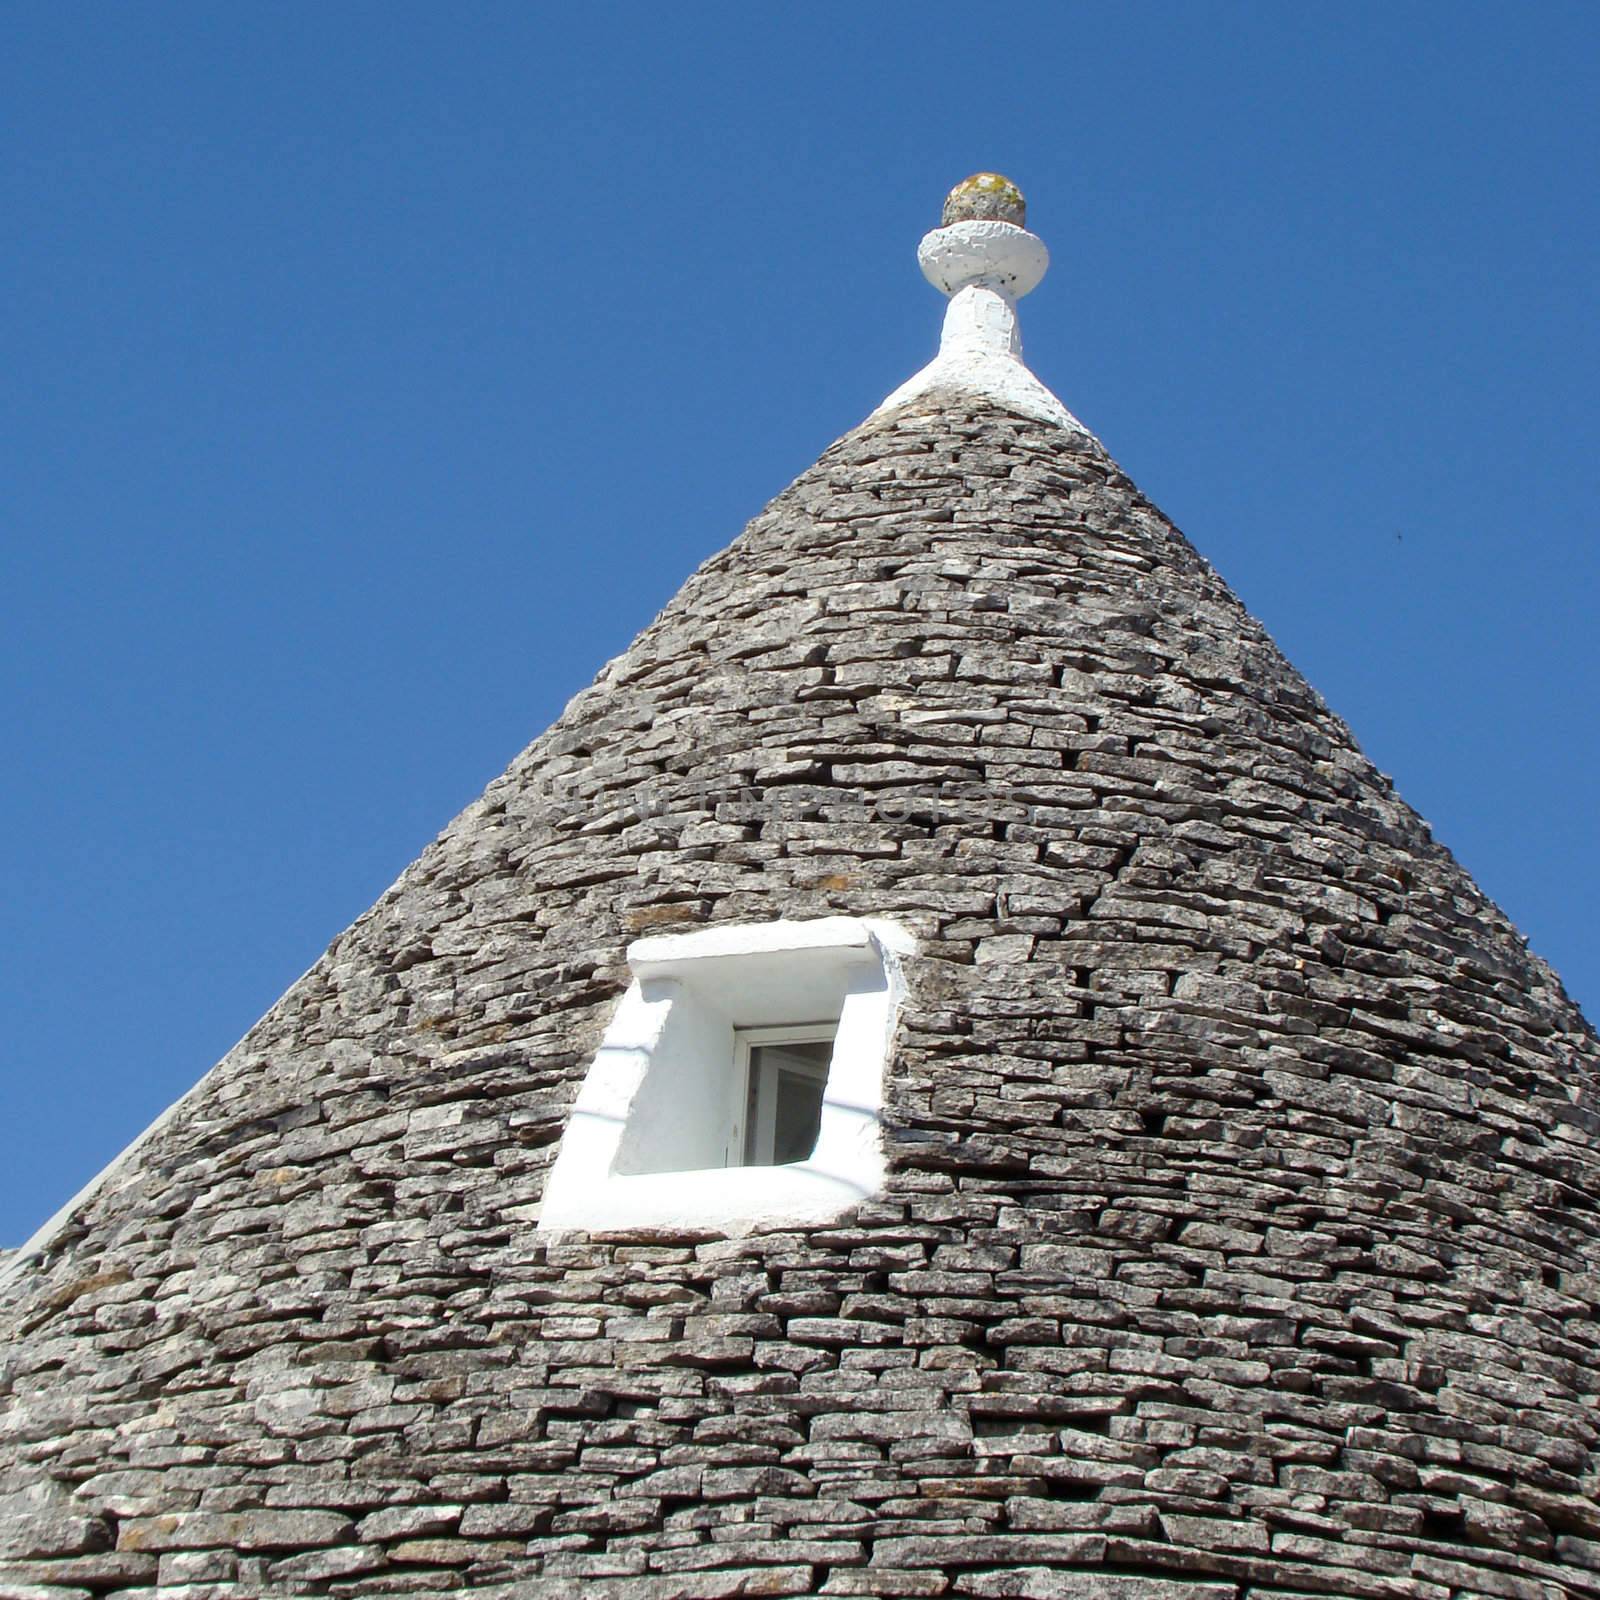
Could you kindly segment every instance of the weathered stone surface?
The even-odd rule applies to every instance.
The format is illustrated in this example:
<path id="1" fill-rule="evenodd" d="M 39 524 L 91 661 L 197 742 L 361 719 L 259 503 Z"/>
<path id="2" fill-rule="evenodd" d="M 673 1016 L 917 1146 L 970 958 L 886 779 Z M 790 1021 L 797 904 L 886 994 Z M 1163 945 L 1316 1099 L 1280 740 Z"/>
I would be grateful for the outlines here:
<path id="1" fill-rule="evenodd" d="M 377 1542 L 390 1539 L 409 1538 L 452 1532 L 461 1521 L 463 1508 L 456 1506 L 417 1505 L 392 1507 L 377 1511 L 363 1519 L 357 1529 L 358 1538 L 366 1542 Z"/>
<path id="2" fill-rule="evenodd" d="M 194 1511 L 167 1516 L 131 1518 L 121 1525 L 118 1537 L 118 1550 L 134 1552 L 289 1549 L 336 1544 L 354 1532 L 348 1518 L 335 1513 L 309 1510 L 295 1511 L 254 1510 L 232 1513 Z"/>
<path id="3" fill-rule="evenodd" d="M 103 1517 L 50 1510 L 0 1514 L 0 1558 L 38 1558 L 72 1556 L 108 1548 L 112 1541 L 110 1526 Z"/>
<path id="4" fill-rule="evenodd" d="M 158 1570 L 157 1557 L 117 1551 L 102 1551 L 97 1553 L 38 1560 L 0 1560 L 0 1585 L 92 1585 L 98 1589 L 116 1589 L 135 1585 L 155 1578 Z"/>
<path id="5" fill-rule="evenodd" d="M 1211 571 L 1087 437 L 951 398 L 887 415 L 844 439 L 725 550 L 301 981 L 50 1247 L 6 1281 L 0 1379 L 0 1578 L 8 1593 L 222 1596 L 473 1592 L 573 1600 L 702 1600 L 739 1595 L 1088 1597 L 1092 1600 L 1436 1599 L 1600 1594 L 1599 1044 L 1559 987 Z M 748 1237 L 549 1238 L 533 1233 L 544 1179 L 579 1080 L 625 980 L 624 947 L 643 932 L 834 912 L 900 918 L 921 940 L 888 1073 L 890 1188 L 838 1225 Z"/>
<path id="6" fill-rule="evenodd" d="M 1222 1582 L 1194 1582 L 1150 1576 L 1133 1576 L 1061 1571 L 1044 1568 L 1024 1568 L 1005 1572 L 964 1575 L 954 1582 L 952 1593 L 992 1600 L 1236 1600 L 1239 1590 L 1237 1584 Z"/>

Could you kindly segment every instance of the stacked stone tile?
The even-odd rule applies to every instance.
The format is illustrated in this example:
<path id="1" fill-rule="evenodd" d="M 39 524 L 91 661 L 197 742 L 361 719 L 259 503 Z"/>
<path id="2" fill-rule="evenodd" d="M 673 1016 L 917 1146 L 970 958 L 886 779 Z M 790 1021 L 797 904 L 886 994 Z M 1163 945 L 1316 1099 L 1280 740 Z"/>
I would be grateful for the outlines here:
<path id="1" fill-rule="evenodd" d="M 326 955 L 142 1147 L 5 1278 L 0 1376 L 0 1595 L 388 1595 L 456 1589 L 603 1600 L 772 1595 L 1238 1600 L 1276 1596 L 1530 1600 L 1600 1593 L 1598 1040 L 1558 985 L 1204 562 L 1085 434 L 956 392 L 930 392 L 850 433 L 691 579 L 664 613 Z M 889 1191 L 832 1226 L 746 1237 L 536 1235 L 541 1186 L 586 1063 L 626 982 L 625 946 L 642 933 L 844 913 L 899 919 L 921 940 L 888 1070 Z"/>

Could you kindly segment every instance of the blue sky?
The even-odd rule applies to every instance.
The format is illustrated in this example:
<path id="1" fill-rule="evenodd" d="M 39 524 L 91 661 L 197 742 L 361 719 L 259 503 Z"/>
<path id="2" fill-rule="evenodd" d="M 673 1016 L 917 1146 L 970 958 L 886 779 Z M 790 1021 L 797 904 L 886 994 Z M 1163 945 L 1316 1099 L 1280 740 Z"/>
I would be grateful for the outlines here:
<path id="1" fill-rule="evenodd" d="M 913 257 L 950 184 L 982 167 L 1014 176 L 1055 264 L 1022 316 L 1030 363 L 1214 563 L 1593 1015 L 1600 1010 L 1595 704 L 1597 119 L 1600 10 L 1589 4 L 937 4 L 56 5 L 0 5 L 0 566 L 5 947 L 0 969 L 0 1242 L 18 1242 L 213 1062 L 749 516 L 932 353 L 941 307 Z"/>

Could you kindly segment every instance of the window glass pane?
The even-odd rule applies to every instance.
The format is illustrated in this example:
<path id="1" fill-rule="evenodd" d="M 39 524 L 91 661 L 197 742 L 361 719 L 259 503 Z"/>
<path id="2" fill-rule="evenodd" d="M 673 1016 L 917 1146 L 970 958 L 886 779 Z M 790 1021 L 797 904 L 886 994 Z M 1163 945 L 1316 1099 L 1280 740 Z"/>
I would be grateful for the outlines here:
<path id="1" fill-rule="evenodd" d="M 819 1134 L 824 1082 L 815 1076 L 778 1069 L 777 1078 L 777 1094 L 775 1114 L 773 1163 L 778 1165 L 807 1159 L 815 1148 Z"/>
<path id="2" fill-rule="evenodd" d="M 807 1159 L 813 1152 L 819 1135 L 822 1103 L 833 1046 L 831 1038 L 755 1045 L 750 1048 L 745 1151 L 746 1165 L 779 1165 Z"/>
<path id="3" fill-rule="evenodd" d="M 811 1041 L 786 1042 L 755 1047 L 754 1053 L 786 1070 L 806 1071 L 825 1079 L 832 1056 L 833 1042 L 831 1038 Z"/>

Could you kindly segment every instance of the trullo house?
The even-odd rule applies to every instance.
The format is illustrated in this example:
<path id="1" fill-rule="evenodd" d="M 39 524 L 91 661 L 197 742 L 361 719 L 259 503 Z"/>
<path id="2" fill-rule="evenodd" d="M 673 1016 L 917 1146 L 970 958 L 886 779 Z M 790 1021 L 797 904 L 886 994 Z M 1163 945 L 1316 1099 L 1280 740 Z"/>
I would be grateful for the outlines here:
<path id="1" fill-rule="evenodd" d="M 3 1267 L 0 1296 L 0 1594 L 13 1597 L 483 1594 L 625 1600 L 801 1595 L 1109 1600 L 1545 1600 L 1600 1594 L 1598 1040 L 1541 963 L 1210 568 L 1023 363 L 1015 313 L 1048 261 L 1011 184 L 983 174 L 956 189 L 919 259 L 949 301 L 940 353 L 692 575 L 666 609 L 184 1100 Z"/>

